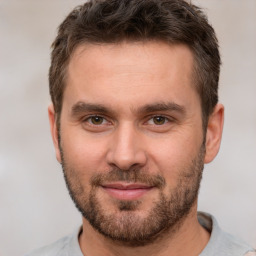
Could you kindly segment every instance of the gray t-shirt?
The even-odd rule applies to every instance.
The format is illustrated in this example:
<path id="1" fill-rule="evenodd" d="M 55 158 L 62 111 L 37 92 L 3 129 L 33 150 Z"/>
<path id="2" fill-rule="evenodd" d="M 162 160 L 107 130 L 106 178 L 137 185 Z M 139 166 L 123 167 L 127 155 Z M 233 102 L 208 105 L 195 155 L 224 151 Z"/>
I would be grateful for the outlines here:
<path id="1" fill-rule="evenodd" d="M 198 212 L 198 219 L 200 224 L 211 233 L 210 239 L 207 245 L 199 256 L 256 256 L 256 251 L 251 247 L 244 242 L 222 231 L 218 225 L 217 221 L 214 217 L 206 213 Z M 79 228 L 72 234 L 63 238 L 52 244 L 48 246 L 38 249 L 31 253 L 24 256 L 83 256 L 79 245 L 78 238 L 81 228 Z"/>

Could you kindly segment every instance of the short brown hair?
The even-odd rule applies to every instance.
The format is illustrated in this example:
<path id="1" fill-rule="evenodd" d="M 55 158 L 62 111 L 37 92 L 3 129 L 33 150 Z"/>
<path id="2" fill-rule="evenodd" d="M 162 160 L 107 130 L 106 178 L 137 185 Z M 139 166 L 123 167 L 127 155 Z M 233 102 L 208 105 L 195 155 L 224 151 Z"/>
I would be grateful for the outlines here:
<path id="1" fill-rule="evenodd" d="M 220 56 L 218 48 L 218 42 L 214 31 L 201 9 L 182 0 L 91 0 L 74 9 L 66 18 L 59 27 L 57 36 L 52 45 L 51 64 L 49 75 L 50 94 L 58 121 L 61 113 L 63 93 L 65 88 L 65 76 L 67 71 L 67 67 L 73 52 L 80 45 L 86 43 L 116 43 L 124 41 L 160 40 L 172 44 L 186 44 L 192 51 L 195 59 L 194 70 L 194 76 L 195 86 L 200 96 L 202 109 L 203 123 L 205 129 L 209 117 L 218 101 L 218 86 L 220 67 Z"/>

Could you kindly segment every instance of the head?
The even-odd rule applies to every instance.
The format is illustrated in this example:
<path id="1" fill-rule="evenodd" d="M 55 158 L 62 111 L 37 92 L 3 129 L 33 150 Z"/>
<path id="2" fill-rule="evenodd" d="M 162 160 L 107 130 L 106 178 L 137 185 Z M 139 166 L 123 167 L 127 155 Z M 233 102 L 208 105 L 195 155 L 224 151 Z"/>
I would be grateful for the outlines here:
<path id="1" fill-rule="evenodd" d="M 131 42 L 142 41 L 162 41 L 171 45 L 178 44 L 183 44 L 187 46 L 193 54 L 194 59 L 193 68 L 193 84 L 200 97 L 202 112 L 203 125 L 206 129 L 208 118 L 218 101 L 218 87 L 220 67 L 220 58 L 217 39 L 214 30 L 208 22 L 206 17 L 199 8 L 182 0 L 133 0 L 125 1 L 114 0 L 106 1 L 97 0 L 93 1 L 89 1 L 83 5 L 79 6 L 72 11 L 62 23 L 59 28 L 58 34 L 52 46 L 52 60 L 49 75 L 50 94 L 58 120 L 61 114 L 63 95 L 66 86 L 67 68 L 73 53 L 78 46 L 86 43 L 101 44 L 119 43 L 125 41 Z"/>
<path id="2" fill-rule="evenodd" d="M 62 163 L 65 179 L 71 196 L 84 218 L 84 222 L 90 225 L 101 234 L 108 238 L 134 246 L 144 245 L 157 239 L 167 232 L 175 233 L 183 221 L 190 215 L 196 213 L 196 202 L 204 164 L 211 161 L 217 153 L 219 147 L 223 120 L 223 107 L 217 104 L 218 98 L 217 93 L 220 61 L 216 37 L 213 30 L 200 10 L 196 7 L 180 0 L 157 1 L 153 0 L 109 0 L 107 1 L 90 1 L 74 10 L 60 26 L 58 35 L 53 44 L 52 59 L 50 71 L 50 91 L 53 104 L 49 109 L 50 122 L 58 161 Z"/>

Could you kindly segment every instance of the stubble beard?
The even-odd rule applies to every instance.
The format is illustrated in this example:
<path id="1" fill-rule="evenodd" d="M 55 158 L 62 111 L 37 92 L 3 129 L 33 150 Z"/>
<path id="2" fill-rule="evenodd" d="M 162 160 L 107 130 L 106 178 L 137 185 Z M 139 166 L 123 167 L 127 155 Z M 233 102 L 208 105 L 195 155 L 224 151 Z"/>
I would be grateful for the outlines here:
<path id="1" fill-rule="evenodd" d="M 69 193 L 77 208 L 94 229 L 106 237 L 125 246 L 133 247 L 142 246 L 155 242 L 168 232 L 170 236 L 175 234 L 195 203 L 198 195 L 204 164 L 205 147 L 202 145 L 197 156 L 192 160 L 190 165 L 180 171 L 180 175 L 175 187 L 169 190 L 169 195 L 163 194 L 163 189 L 166 185 L 165 179 L 162 176 L 149 174 L 145 171 L 140 169 L 134 168 L 125 171 L 115 168 L 105 173 L 96 174 L 91 178 L 90 183 L 91 189 L 89 194 L 85 192 L 87 188 L 81 183 L 82 178 L 77 176 L 78 172 L 68 165 L 65 161 L 65 154 L 61 148 L 62 165 L 64 176 Z M 156 187 L 159 191 L 159 196 L 157 201 L 153 202 L 153 206 L 143 218 L 136 212 L 142 202 L 138 200 L 130 201 L 116 200 L 116 212 L 107 212 L 102 205 L 96 193 L 99 189 L 101 184 L 106 181 L 111 182 L 123 181 L 128 182 L 141 182 Z"/>

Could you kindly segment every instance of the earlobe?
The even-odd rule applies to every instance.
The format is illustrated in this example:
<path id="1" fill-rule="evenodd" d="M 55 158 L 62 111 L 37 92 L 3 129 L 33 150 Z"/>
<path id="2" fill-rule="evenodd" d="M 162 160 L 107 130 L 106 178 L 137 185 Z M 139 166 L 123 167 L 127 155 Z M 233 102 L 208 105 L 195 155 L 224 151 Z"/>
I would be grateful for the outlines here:
<path id="1" fill-rule="evenodd" d="M 56 155 L 56 157 L 59 163 L 61 163 L 61 156 L 59 146 L 58 133 L 56 117 L 53 104 L 50 104 L 48 108 L 48 114 L 50 126 L 52 138 L 54 144 Z"/>
<path id="2" fill-rule="evenodd" d="M 213 112 L 209 117 L 207 129 L 206 138 L 206 145 L 205 143 L 206 148 L 206 152 L 204 162 L 207 163 L 211 162 L 216 156 L 218 152 L 220 147 L 224 120 L 224 106 L 221 104 L 217 104 L 215 107 Z"/>

